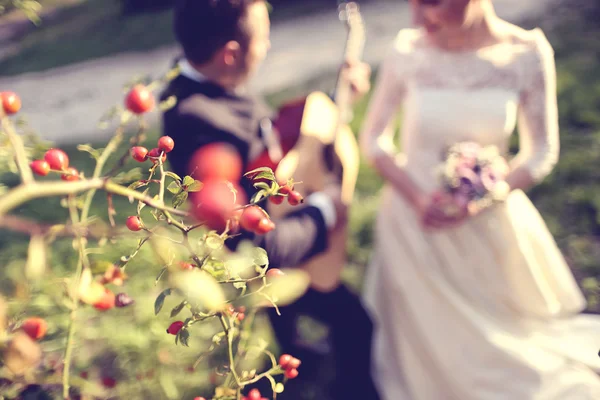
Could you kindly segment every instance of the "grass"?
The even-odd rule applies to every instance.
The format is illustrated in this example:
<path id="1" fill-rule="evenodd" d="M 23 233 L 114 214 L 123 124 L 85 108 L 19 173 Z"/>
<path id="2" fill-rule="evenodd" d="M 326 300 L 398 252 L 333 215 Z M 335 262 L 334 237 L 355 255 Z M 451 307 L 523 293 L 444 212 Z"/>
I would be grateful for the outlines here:
<path id="1" fill-rule="evenodd" d="M 77 3 L 60 8 L 57 15 L 37 28 L 30 30 L 25 36 L 20 38 L 17 51 L 0 61 L 0 75 L 11 76 L 29 72 L 36 72 L 71 64 L 132 51 L 146 51 L 169 45 L 175 45 L 175 40 L 172 31 L 172 10 L 169 9 L 155 12 L 123 16 L 119 0 L 79 0 Z M 329 6 L 318 0 L 308 0 L 278 6 L 273 9 L 272 16 L 274 25 L 299 16 L 308 15 Z"/>

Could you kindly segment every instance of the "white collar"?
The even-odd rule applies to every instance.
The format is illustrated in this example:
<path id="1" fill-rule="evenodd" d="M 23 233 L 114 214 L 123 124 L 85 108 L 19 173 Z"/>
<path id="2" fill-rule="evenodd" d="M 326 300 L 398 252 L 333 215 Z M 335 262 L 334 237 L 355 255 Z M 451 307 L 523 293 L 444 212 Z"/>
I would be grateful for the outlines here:
<path id="1" fill-rule="evenodd" d="M 202 82 L 208 80 L 203 74 L 198 71 L 191 65 L 187 59 L 183 59 L 178 62 L 178 66 L 180 70 L 180 74 L 190 79 L 198 82 Z"/>

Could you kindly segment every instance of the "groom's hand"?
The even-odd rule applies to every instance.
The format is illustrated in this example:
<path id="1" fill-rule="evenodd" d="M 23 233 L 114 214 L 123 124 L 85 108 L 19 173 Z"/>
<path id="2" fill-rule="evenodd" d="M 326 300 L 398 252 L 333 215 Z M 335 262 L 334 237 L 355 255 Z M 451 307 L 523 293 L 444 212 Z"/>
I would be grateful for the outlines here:
<path id="1" fill-rule="evenodd" d="M 367 63 L 361 62 L 354 62 L 346 61 L 342 69 L 342 75 L 347 79 L 350 84 L 352 92 L 352 101 L 355 102 L 362 98 L 364 95 L 368 93 L 371 87 L 370 81 L 371 73 L 371 68 Z"/>

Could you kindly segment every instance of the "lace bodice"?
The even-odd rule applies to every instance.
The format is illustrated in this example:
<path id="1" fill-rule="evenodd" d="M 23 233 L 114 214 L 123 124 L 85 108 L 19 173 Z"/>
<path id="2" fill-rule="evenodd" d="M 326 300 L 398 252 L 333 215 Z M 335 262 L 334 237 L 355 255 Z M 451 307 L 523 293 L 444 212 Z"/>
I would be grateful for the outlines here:
<path id="1" fill-rule="evenodd" d="M 465 140 L 474 140 L 484 144 L 495 144 L 506 152 L 509 138 L 518 124 L 520 135 L 520 152 L 511 162 L 513 168 L 520 166 L 527 168 L 535 180 L 541 180 L 551 171 L 557 160 L 559 148 L 554 57 L 552 48 L 542 31 L 537 28 L 531 31 L 513 30 L 505 41 L 473 51 L 453 52 L 432 47 L 419 30 L 406 28 L 399 33 L 381 67 L 360 139 L 363 151 L 371 160 L 384 154 L 399 155 L 398 160 L 422 183 L 432 178 L 431 171 L 441 160 L 444 149 L 455 142 Z M 393 137 L 392 123 L 400 105 L 402 109 L 401 153 L 397 152 Z"/>

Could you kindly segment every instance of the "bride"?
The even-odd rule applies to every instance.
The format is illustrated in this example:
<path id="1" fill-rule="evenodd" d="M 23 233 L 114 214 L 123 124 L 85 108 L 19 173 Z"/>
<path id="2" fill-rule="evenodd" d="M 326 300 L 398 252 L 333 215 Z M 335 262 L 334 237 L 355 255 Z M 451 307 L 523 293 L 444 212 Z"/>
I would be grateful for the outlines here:
<path id="1" fill-rule="evenodd" d="M 375 322 L 373 374 L 384 400 L 600 400 L 600 380 L 594 371 L 600 371 L 600 319 L 579 313 L 586 307 L 584 298 L 545 223 L 524 192 L 547 176 L 557 162 L 559 145 L 554 53 L 541 29 L 526 31 L 496 17 L 490 0 L 410 0 L 417 29 L 401 29 L 382 65 L 360 141 L 365 155 L 386 181 L 376 225 L 376 240 L 372 262 L 366 277 L 365 302 Z M 507 156 L 509 139 L 516 125 L 520 134 L 520 152 L 510 160 L 510 170 L 506 179 L 511 191 L 505 201 L 485 208 L 449 215 L 440 207 L 436 171 L 446 147 L 465 140 L 498 147 Z M 393 144 L 393 118 L 401 106 L 403 117 L 400 152 Z"/>

